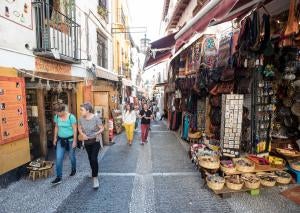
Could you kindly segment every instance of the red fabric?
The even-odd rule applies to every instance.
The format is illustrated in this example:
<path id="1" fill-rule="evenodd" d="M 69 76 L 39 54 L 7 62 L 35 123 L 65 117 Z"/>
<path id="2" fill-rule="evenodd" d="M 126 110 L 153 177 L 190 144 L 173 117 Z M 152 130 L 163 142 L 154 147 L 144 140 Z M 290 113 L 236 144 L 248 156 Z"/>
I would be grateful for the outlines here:
<path id="1" fill-rule="evenodd" d="M 206 14 L 195 24 L 180 37 L 176 40 L 176 50 L 189 40 L 193 35 L 196 32 L 202 32 L 206 29 L 210 22 L 214 19 L 222 19 L 234 6 L 238 1 L 239 0 L 224 0 L 221 2 Z"/>
<path id="2" fill-rule="evenodd" d="M 148 124 L 141 124 L 141 134 L 142 142 L 144 142 L 145 143 L 148 137 L 149 129 L 150 125 Z"/>

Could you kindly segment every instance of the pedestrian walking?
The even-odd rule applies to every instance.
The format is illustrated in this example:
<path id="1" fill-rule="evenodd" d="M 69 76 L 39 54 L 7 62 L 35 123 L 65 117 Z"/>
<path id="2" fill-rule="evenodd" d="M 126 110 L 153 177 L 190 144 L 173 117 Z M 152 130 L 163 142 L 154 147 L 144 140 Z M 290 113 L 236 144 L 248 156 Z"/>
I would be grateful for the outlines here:
<path id="1" fill-rule="evenodd" d="M 91 104 L 89 103 L 85 103 L 80 106 L 80 110 L 81 116 L 78 122 L 78 129 L 80 136 L 83 141 L 84 146 L 87 152 L 90 165 L 92 171 L 92 175 L 93 187 L 95 189 L 99 188 L 98 171 L 99 170 L 98 159 L 98 155 L 100 148 L 100 138 L 103 136 L 101 135 L 104 130 L 101 119 L 93 113 L 93 108 Z"/>
<path id="2" fill-rule="evenodd" d="M 133 108 L 132 104 L 127 103 L 125 107 L 125 111 L 123 115 L 123 123 L 124 125 L 127 138 L 127 143 L 130 145 L 132 145 L 134 134 L 135 125 L 136 119 L 136 113 L 134 109 Z"/>
<path id="3" fill-rule="evenodd" d="M 153 119 L 153 115 L 152 111 L 148 109 L 148 105 L 144 103 L 143 108 L 140 112 L 139 116 L 141 120 L 141 139 L 142 137 L 141 145 L 145 145 L 144 144 L 149 141 L 147 141 L 150 125 L 151 119 Z"/>
<path id="4" fill-rule="evenodd" d="M 62 171 L 64 155 L 66 151 L 69 152 L 69 156 L 71 163 L 71 171 L 70 176 L 74 176 L 76 173 L 76 164 L 75 149 L 77 145 L 77 125 L 76 118 L 73 114 L 66 112 L 66 105 L 62 104 L 57 104 L 54 108 L 55 113 L 54 120 L 55 123 L 53 145 L 56 147 L 56 178 L 51 183 L 54 185 L 61 183 L 62 179 Z"/>
<path id="5" fill-rule="evenodd" d="M 156 116 L 157 110 L 158 109 L 157 105 L 153 104 L 152 109 L 153 114 L 154 118 L 154 120 L 156 120 Z"/>
<path id="6" fill-rule="evenodd" d="M 135 129 L 137 129 L 139 121 L 139 116 L 140 110 L 139 109 L 139 105 L 136 105 L 135 108 L 136 118 L 135 125 Z"/>
<path id="7" fill-rule="evenodd" d="M 165 108 L 164 111 L 160 119 L 161 122 L 163 119 L 167 119 L 167 110 Z"/>

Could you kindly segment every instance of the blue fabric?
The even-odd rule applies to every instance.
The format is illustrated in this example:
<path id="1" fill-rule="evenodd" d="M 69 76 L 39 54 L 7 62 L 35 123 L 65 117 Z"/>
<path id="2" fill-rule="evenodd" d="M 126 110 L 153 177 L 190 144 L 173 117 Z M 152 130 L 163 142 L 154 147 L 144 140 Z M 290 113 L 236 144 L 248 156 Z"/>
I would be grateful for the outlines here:
<path id="1" fill-rule="evenodd" d="M 64 155 L 66 151 L 66 149 L 65 148 L 61 146 L 61 141 L 59 140 L 57 141 L 56 152 L 56 173 L 57 177 L 62 177 L 62 171 Z M 72 141 L 69 141 L 69 146 L 70 148 L 69 153 L 69 157 L 71 162 L 72 168 L 72 170 L 76 169 L 76 161 L 75 152 L 75 148 L 72 148 Z"/>
<path id="2" fill-rule="evenodd" d="M 183 133 L 182 138 L 186 140 L 188 139 L 189 127 L 190 124 L 189 117 L 186 115 L 184 119 Z"/>

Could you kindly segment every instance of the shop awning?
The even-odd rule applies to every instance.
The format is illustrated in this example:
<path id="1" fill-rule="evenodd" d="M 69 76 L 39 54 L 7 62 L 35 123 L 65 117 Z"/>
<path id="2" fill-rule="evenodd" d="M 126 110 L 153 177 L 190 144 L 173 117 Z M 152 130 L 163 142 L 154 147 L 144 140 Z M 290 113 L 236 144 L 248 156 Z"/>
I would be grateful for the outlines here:
<path id="1" fill-rule="evenodd" d="M 80 77 L 72 76 L 68 75 L 56 74 L 57 73 L 40 72 L 28 70 L 20 69 L 16 69 L 20 72 L 23 73 L 25 77 L 30 77 L 35 76 L 33 77 L 40 78 L 45 80 L 56 81 L 73 82 L 79 82 L 84 81 L 84 78 Z"/>
<path id="2" fill-rule="evenodd" d="M 286 10 L 288 10 L 289 2 L 290 1 L 274 0 L 251 0 L 253 1 L 245 0 L 239 0 L 236 4 L 230 11 L 228 14 L 221 19 L 211 23 L 211 25 L 215 25 L 223 23 L 229 21 L 233 20 L 235 18 L 239 18 L 243 17 L 258 6 L 260 4 L 264 4 L 267 11 L 264 12 L 270 13 L 271 16 L 276 15 Z"/>
<path id="3" fill-rule="evenodd" d="M 96 68 L 96 77 L 99 78 L 105 79 L 113 81 L 119 81 L 118 76 L 116 73 L 105 70 L 104 69 Z"/>
<path id="4" fill-rule="evenodd" d="M 166 83 L 168 82 L 161 82 L 163 83 L 158 83 L 154 85 L 154 88 L 158 87 L 162 87 L 168 84 Z"/>
<path id="5" fill-rule="evenodd" d="M 223 17 L 227 15 L 239 0 L 212 0 L 202 8 L 178 33 L 177 32 L 175 36 L 176 42 L 176 50 L 182 46 L 185 43 L 196 33 L 202 33 L 208 26 L 213 21 L 222 19 Z"/>
<path id="6" fill-rule="evenodd" d="M 132 87 L 133 86 L 133 82 L 132 81 L 125 78 L 122 79 L 122 83 L 125 87 L 126 86 Z"/>
<path id="7" fill-rule="evenodd" d="M 172 53 L 171 53 L 175 43 L 175 38 L 174 40 L 175 33 L 173 33 L 153 42 L 150 44 L 151 46 L 149 50 L 147 51 L 146 58 L 144 64 L 144 70 L 149 69 L 150 67 L 158 64 L 168 60 L 171 57 Z"/>

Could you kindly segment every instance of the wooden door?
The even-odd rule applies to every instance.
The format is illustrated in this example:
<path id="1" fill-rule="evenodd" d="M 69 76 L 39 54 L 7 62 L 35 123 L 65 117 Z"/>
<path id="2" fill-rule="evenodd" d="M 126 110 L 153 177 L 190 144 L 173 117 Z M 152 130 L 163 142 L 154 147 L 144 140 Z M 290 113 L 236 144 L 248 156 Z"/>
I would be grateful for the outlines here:
<path id="1" fill-rule="evenodd" d="M 95 107 L 99 106 L 97 107 L 102 107 L 104 110 L 103 114 L 103 118 L 108 119 L 109 117 L 109 93 L 107 92 L 94 92 L 94 105 Z"/>
<path id="2" fill-rule="evenodd" d="M 105 128 L 103 135 L 103 137 L 104 143 L 108 143 L 109 139 L 108 123 L 109 117 L 109 92 L 94 92 L 93 94 L 94 108 L 102 108 L 103 112 L 102 121 Z"/>

